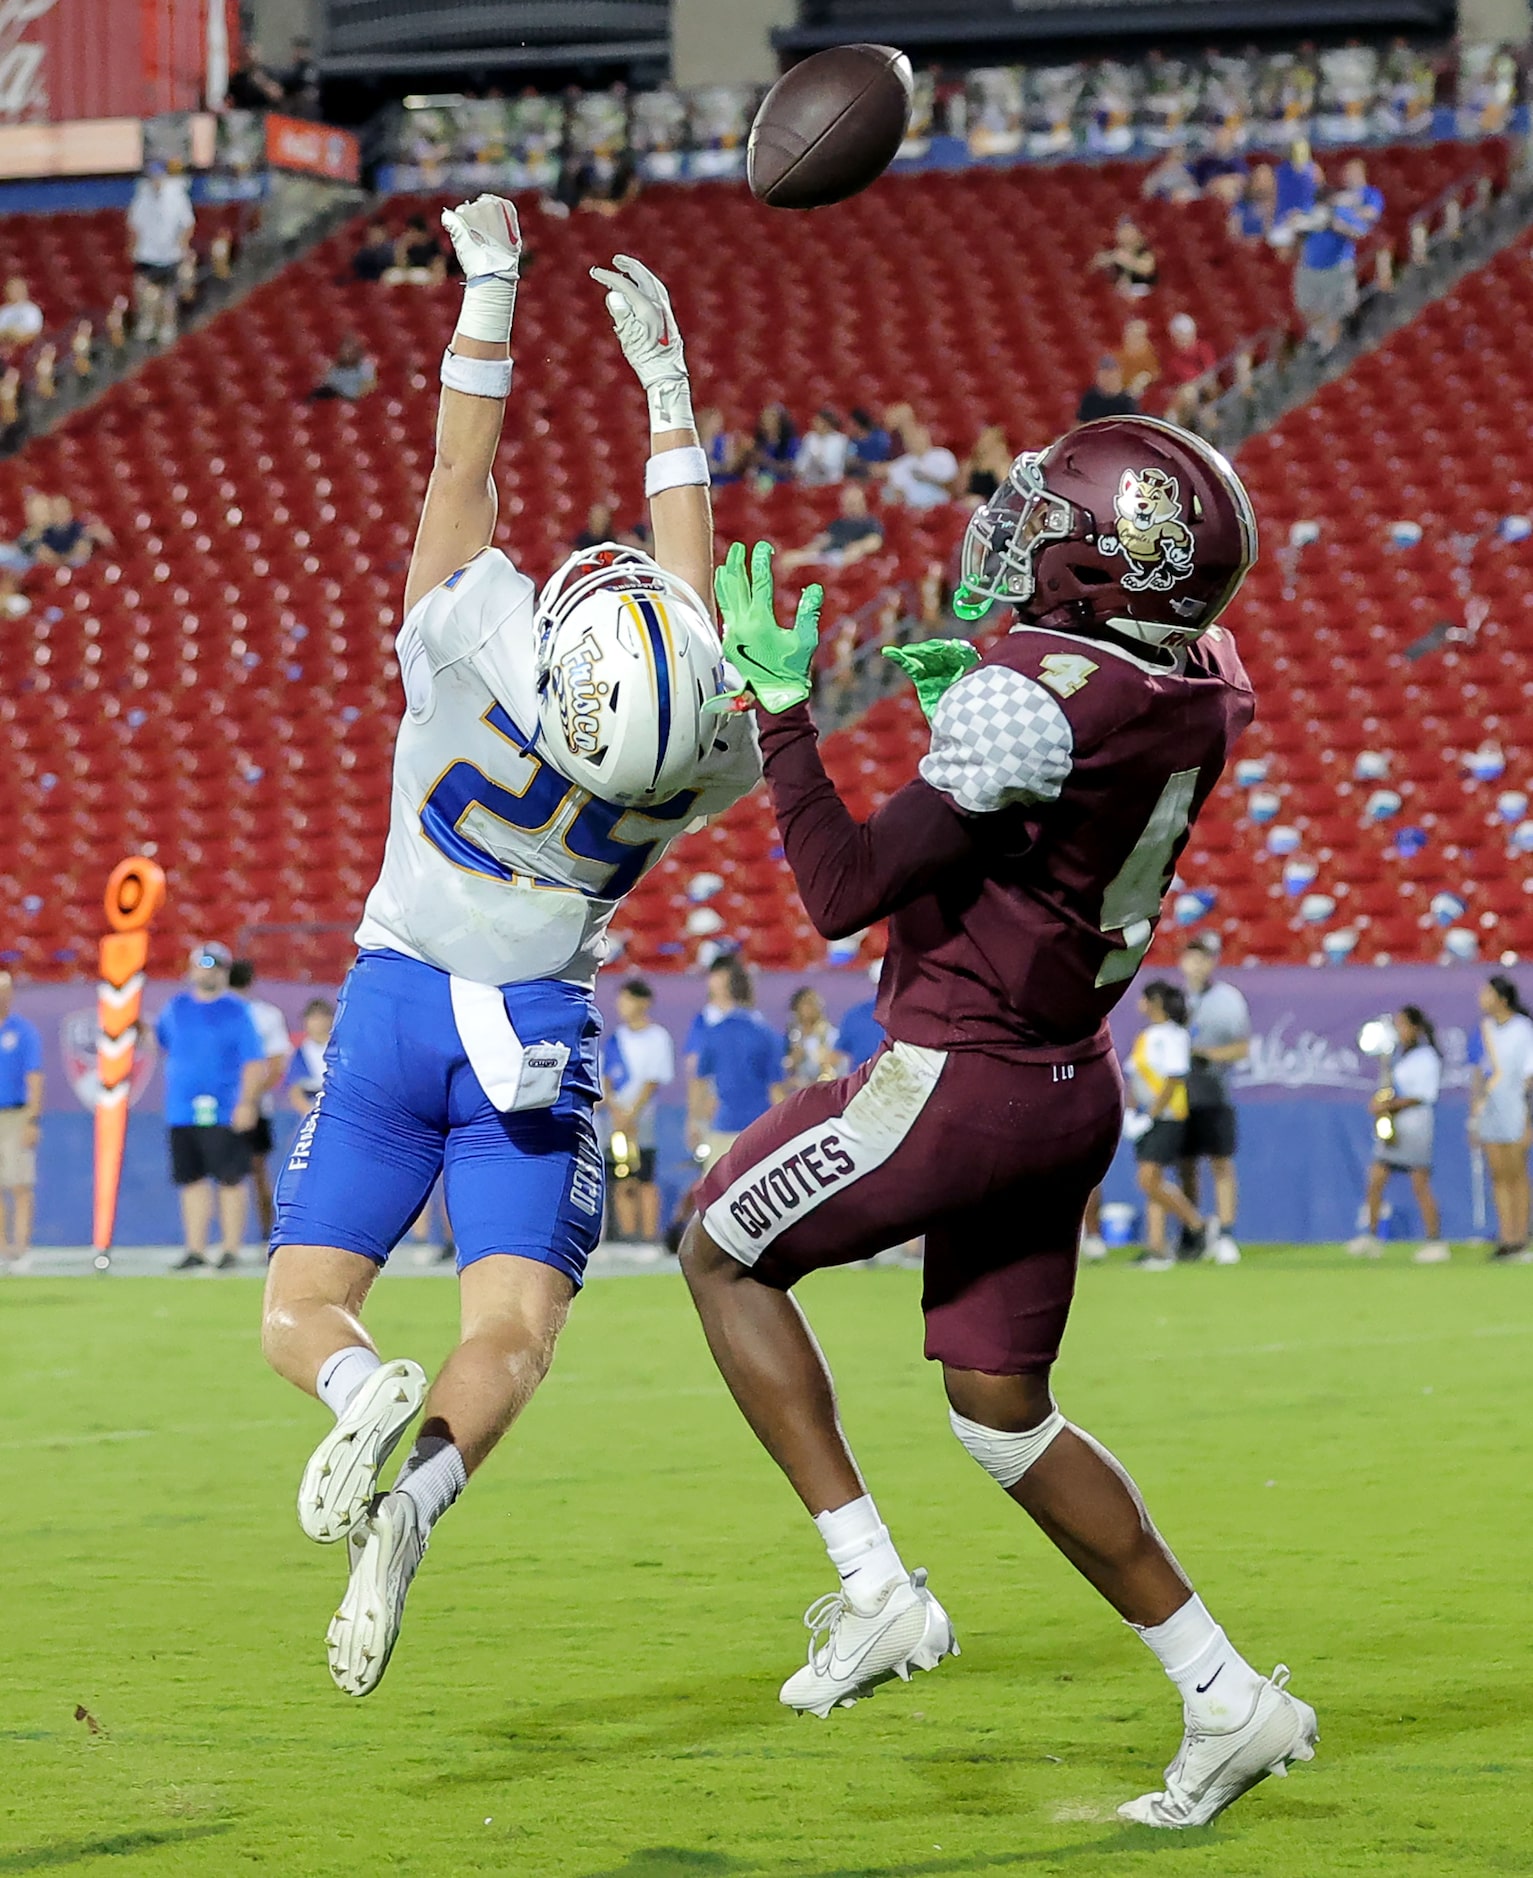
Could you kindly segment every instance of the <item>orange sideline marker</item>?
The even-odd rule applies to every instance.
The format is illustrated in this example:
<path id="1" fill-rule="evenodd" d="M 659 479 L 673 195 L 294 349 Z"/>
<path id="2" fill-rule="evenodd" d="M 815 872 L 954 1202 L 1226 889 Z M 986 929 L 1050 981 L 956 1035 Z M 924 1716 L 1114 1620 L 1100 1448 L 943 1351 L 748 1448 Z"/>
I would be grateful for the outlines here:
<path id="1" fill-rule="evenodd" d="M 150 922 L 166 898 L 164 870 L 144 856 L 121 861 L 108 880 L 104 901 L 106 920 L 111 930 L 101 939 L 99 949 L 97 1060 L 99 1093 L 94 1120 L 94 1204 L 93 1237 L 97 1268 L 105 1270 L 110 1260 L 125 1143 L 131 1074 L 139 1028 Z"/>

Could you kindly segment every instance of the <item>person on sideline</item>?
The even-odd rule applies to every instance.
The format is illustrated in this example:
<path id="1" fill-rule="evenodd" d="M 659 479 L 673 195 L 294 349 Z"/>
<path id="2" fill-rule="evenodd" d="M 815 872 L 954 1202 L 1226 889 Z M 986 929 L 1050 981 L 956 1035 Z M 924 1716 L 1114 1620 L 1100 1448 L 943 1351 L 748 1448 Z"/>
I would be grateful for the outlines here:
<path id="1" fill-rule="evenodd" d="M 1530 1195 L 1528 1158 L 1533 1139 L 1528 1110 L 1527 1083 L 1533 1071 L 1533 1021 L 1515 983 L 1505 975 L 1494 975 L 1483 985 L 1478 998 L 1482 1017 L 1476 1042 L 1471 1048 L 1473 1075 L 1470 1122 L 1471 1141 L 1483 1151 L 1492 1186 L 1499 1235 L 1491 1259 L 1501 1262 L 1522 1261 L 1527 1253 Z"/>
<path id="2" fill-rule="evenodd" d="M 1240 1253 L 1233 1234 L 1239 1200 L 1235 1156 L 1238 1143 L 1237 1112 L 1229 1096 L 1229 1076 L 1236 1065 L 1246 1060 L 1250 1053 L 1251 1019 L 1248 1003 L 1236 986 L 1215 978 L 1218 950 L 1203 939 L 1191 939 L 1181 954 L 1180 969 L 1188 1005 L 1192 1060 L 1187 1082 L 1188 1114 L 1179 1176 L 1183 1191 L 1195 1207 L 1201 1208 L 1200 1163 L 1208 1161 L 1218 1228 L 1212 1256 L 1216 1264 L 1238 1264 Z"/>
<path id="3" fill-rule="evenodd" d="M 1390 1075 L 1390 1089 L 1376 1091 L 1370 1106 L 1374 1116 L 1392 1123 L 1386 1136 L 1375 1131 L 1374 1156 L 1369 1170 L 1366 1194 L 1366 1230 L 1349 1242 L 1347 1250 L 1356 1257 L 1378 1257 L 1382 1250 L 1379 1233 L 1383 1199 L 1390 1174 L 1395 1170 L 1408 1173 L 1427 1238 L 1414 1255 L 1416 1264 L 1448 1263 L 1452 1252 L 1441 1236 L 1440 1212 L 1431 1184 L 1436 1106 L 1441 1090 L 1442 1059 L 1433 1026 L 1418 1005 L 1405 1005 L 1394 1018 L 1398 1043 Z"/>
<path id="4" fill-rule="evenodd" d="M 293 1055 L 287 1079 L 290 1106 L 300 1118 L 307 1116 L 318 1099 L 325 1077 L 327 1048 L 334 1023 L 334 1005 L 326 998 L 314 998 L 306 1005 L 302 1014 L 303 1030 Z"/>
<path id="5" fill-rule="evenodd" d="M 33 1023 L 12 1010 L 13 982 L 10 972 L 0 971 L 0 1270 L 23 1271 L 29 1255 L 34 1210 L 36 1153 L 44 1093 L 41 1038 Z"/>
<path id="6" fill-rule="evenodd" d="M 783 1040 L 756 1009 L 750 972 L 733 956 L 710 972 L 710 999 L 715 974 L 719 974 L 729 1002 L 724 1014 L 700 1037 L 695 1074 L 689 1088 L 688 1145 L 695 1151 L 705 1147 L 710 1165 L 726 1152 L 744 1129 L 775 1104 L 783 1069 Z"/>
<path id="7" fill-rule="evenodd" d="M 837 1027 L 829 1019 L 819 993 L 811 986 L 802 986 L 790 999 L 785 1045 L 783 1080 L 789 1090 L 806 1087 L 813 1083 L 833 1080 L 846 1073 L 848 1065 L 840 1046 Z"/>
<path id="8" fill-rule="evenodd" d="M 618 1023 L 605 1041 L 603 1050 L 604 1128 L 607 1167 L 612 1178 L 612 1219 L 620 1239 L 655 1247 L 661 1240 L 660 1196 L 656 1178 L 657 1151 L 655 1098 L 659 1090 L 673 1081 L 675 1073 L 674 1043 L 669 1030 L 652 1019 L 653 990 L 645 980 L 633 977 L 620 988 L 617 1000 Z"/>
<path id="9" fill-rule="evenodd" d="M 247 1137 L 259 1118 L 259 1098 L 269 1072 L 265 1052 L 245 1002 L 229 993 L 230 952 L 226 946 L 212 943 L 195 946 L 189 957 L 188 988 L 170 1001 L 156 1020 L 156 1036 L 162 1052 L 166 1090 L 165 1107 L 172 1177 L 180 1198 L 186 1248 L 176 1270 L 206 1268 L 216 1187 L 222 1244 L 217 1269 L 234 1268 L 245 1222 L 244 1184 L 251 1168 Z"/>
<path id="10" fill-rule="evenodd" d="M 235 960 L 229 970 L 228 987 L 246 1006 L 265 1054 L 266 1074 L 259 1098 L 259 1112 L 254 1125 L 244 1138 L 249 1153 L 251 1181 L 261 1244 L 269 1239 L 273 1223 L 272 1189 L 268 1162 L 274 1146 L 272 1123 L 276 1108 L 275 1092 L 283 1083 L 294 1050 L 285 1016 L 277 1006 L 250 993 L 256 973 L 250 960 Z"/>
<path id="11" fill-rule="evenodd" d="M 1124 1136 L 1133 1143 L 1138 1164 L 1138 1183 L 1146 1201 L 1145 1250 L 1136 1263 L 1144 1269 L 1163 1270 L 1175 1263 L 1166 1248 L 1166 1213 L 1175 1213 L 1200 1253 L 1216 1229 L 1167 1174 L 1182 1159 L 1185 1143 L 1191 1052 L 1186 998 L 1180 989 L 1168 981 L 1154 980 L 1144 986 L 1138 1006 L 1147 1023 L 1134 1042 L 1125 1070 L 1133 1105 L 1124 1120 Z"/>

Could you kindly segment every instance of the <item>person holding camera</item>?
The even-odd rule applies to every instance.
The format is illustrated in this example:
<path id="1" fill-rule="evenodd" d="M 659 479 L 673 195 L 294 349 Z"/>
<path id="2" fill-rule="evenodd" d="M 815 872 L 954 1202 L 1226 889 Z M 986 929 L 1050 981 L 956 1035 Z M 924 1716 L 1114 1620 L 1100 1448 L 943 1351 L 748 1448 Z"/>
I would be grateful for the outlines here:
<path id="1" fill-rule="evenodd" d="M 1448 1263 L 1452 1252 L 1441 1236 L 1440 1210 L 1431 1184 L 1436 1106 L 1441 1090 L 1442 1060 L 1433 1025 L 1418 1005 L 1404 1005 L 1393 1018 L 1397 1044 L 1387 1086 L 1376 1091 L 1370 1105 L 1374 1119 L 1375 1145 L 1366 1188 L 1366 1229 L 1347 1245 L 1353 1256 L 1378 1258 L 1382 1249 L 1379 1234 L 1384 1196 L 1392 1172 L 1407 1173 L 1427 1237 L 1414 1254 L 1416 1264 Z"/>

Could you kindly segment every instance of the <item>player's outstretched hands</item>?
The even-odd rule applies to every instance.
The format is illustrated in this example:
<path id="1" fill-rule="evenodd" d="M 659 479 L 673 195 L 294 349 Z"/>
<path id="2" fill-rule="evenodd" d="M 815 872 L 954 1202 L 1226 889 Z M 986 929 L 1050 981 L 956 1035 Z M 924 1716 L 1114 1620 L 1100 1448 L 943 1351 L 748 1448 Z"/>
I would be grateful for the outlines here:
<path id="1" fill-rule="evenodd" d="M 485 193 L 473 201 L 442 212 L 441 220 L 449 235 L 466 279 L 469 283 L 494 277 L 514 283 L 519 279 L 522 239 L 515 206 L 507 199 Z"/>
<path id="2" fill-rule="evenodd" d="M 625 356 L 648 396 L 654 430 L 692 427 L 689 381 L 682 342 L 666 287 L 654 273 L 632 257 L 617 255 L 611 268 L 592 267 L 591 277 L 606 290 L 606 305 Z"/>
<path id="3" fill-rule="evenodd" d="M 811 690 L 809 674 L 818 639 L 818 623 L 825 590 L 817 583 L 806 588 L 799 601 L 793 626 L 784 630 L 775 618 L 771 543 L 758 542 L 748 561 L 744 543 L 735 542 L 715 575 L 715 590 L 723 622 L 725 652 L 764 710 L 775 715 L 807 700 Z"/>
<path id="4" fill-rule="evenodd" d="M 950 687 L 980 663 L 980 654 L 970 642 L 956 639 L 932 639 L 904 647 L 885 647 L 882 654 L 898 665 L 913 681 L 921 709 L 930 721 L 941 698 Z"/>

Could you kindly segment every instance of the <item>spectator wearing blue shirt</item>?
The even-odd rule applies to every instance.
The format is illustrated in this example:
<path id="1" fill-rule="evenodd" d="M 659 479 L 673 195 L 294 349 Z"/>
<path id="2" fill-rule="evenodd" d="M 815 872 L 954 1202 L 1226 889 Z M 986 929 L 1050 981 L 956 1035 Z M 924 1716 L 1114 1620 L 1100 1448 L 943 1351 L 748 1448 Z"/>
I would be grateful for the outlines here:
<path id="1" fill-rule="evenodd" d="M 849 413 L 847 429 L 850 441 L 846 474 L 853 477 L 865 477 L 873 465 L 889 462 L 894 456 L 893 438 L 888 428 L 878 423 L 866 409 L 859 407 Z"/>
<path id="2" fill-rule="evenodd" d="M 7 1271 L 23 1270 L 30 1246 L 34 1206 L 36 1152 L 44 1092 L 41 1038 L 33 1023 L 12 1011 L 13 983 L 10 973 L 0 971 L 0 1260 Z"/>
<path id="3" fill-rule="evenodd" d="M 754 993 L 749 973 L 737 959 L 730 959 L 710 972 L 710 991 L 715 973 L 721 978 L 729 1004 L 720 1017 L 702 1033 L 696 1060 L 696 1072 L 689 1089 L 689 1144 L 695 1151 L 705 1148 L 710 1162 L 726 1152 L 740 1133 L 775 1103 L 783 1071 L 783 1041 L 754 1007 Z"/>
<path id="4" fill-rule="evenodd" d="M 1289 247 L 1309 225 L 1308 219 L 1315 209 L 1324 177 L 1307 141 L 1297 140 L 1276 171 L 1272 226 L 1269 238 L 1275 247 Z"/>
<path id="5" fill-rule="evenodd" d="M 159 1015 L 155 1030 L 163 1055 L 171 1174 L 180 1196 L 186 1250 L 176 1270 L 200 1269 L 208 1265 L 208 1243 L 216 1192 L 222 1239 L 219 1269 L 235 1266 L 246 1211 L 243 1184 L 250 1172 L 250 1144 L 240 1138 L 254 1129 L 259 1117 L 259 1099 L 267 1077 L 266 1052 L 246 1004 L 229 991 L 230 951 L 219 943 L 194 946 L 189 960 L 188 989 L 174 997 Z"/>
<path id="6" fill-rule="evenodd" d="M 843 1017 L 838 1028 L 839 1045 L 850 1067 L 854 1071 L 870 1060 L 886 1041 L 886 1034 L 875 1016 L 877 994 L 852 1008 Z"/>
<path id="7" fill-rule="evenodd" d="M 1343 186 L 1310 219 L 1310 230 L 1302 243 L 1294 290 L 1296 307 L 1305 321 L 1310 340 L 1323 352 L 1330 352 L 1340 340 L 1343 324 L 1358 304 L 1357 247 L 1375 228 L 1385 207 L 1382 192 L 1368 184 L 1366 166 L 1360 159 L 1351 159 L 1343 169 Z"/>

